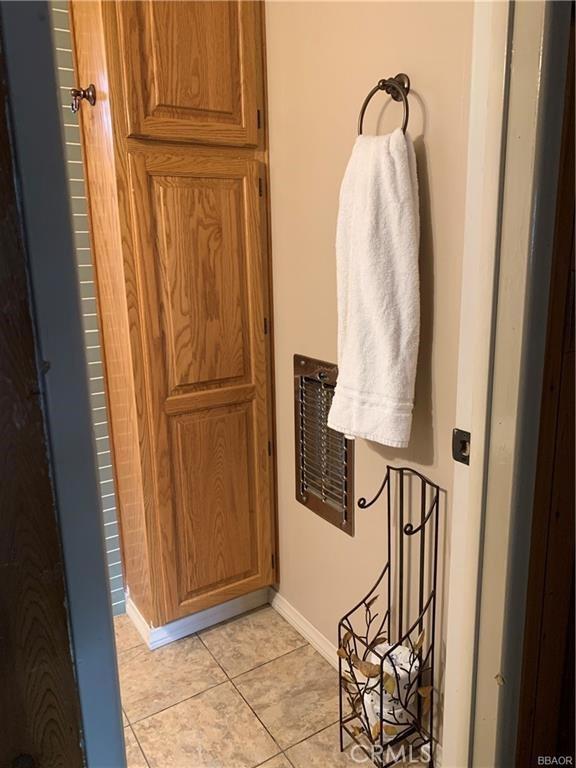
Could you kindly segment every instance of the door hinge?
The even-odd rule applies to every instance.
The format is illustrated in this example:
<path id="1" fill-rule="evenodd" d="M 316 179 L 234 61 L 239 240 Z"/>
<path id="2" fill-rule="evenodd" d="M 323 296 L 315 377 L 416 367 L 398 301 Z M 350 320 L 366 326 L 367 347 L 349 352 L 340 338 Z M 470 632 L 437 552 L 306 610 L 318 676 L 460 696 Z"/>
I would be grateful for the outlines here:
<path id="1" fill-rule="evenodd" d="M 259 196 L 262 197 L 264 193 L 264 181 L 262 177 L 259 177 L 258 182 L 258 186 Z"/>
<path id="2" fill-rule="evenodd" d="M 271 441 L 268 441 L 268 455 L 271 456 L 272 454 L 272 445 Z"/>
<path id="3" fill-rule="evenodd" d="M 271 558 L 272 568 L 275 572 L 276 566 L 276 560 L 275 553 L 272 553 Z"/>
<path id="4" fill-rule="evenodd" d="M 470 450 L 471 436 L 470 432 L 454 428 L 452 436 L 452 455 L 454 460 L 464 464 L 469 465 L 470 461 Z"/>
<path id="5" fill-rule="evenodd" d="M 264 318 L 264 322 L 263 324 L 264 330 L 264 334 L 267 335 L 268 333 L 268 318 Z"/>
<path id="6" fill-rule="evenodd" d="M 259 130 L 261 127 L 261 113 L 260 109 L 257 109 L 257 129 Z"/>

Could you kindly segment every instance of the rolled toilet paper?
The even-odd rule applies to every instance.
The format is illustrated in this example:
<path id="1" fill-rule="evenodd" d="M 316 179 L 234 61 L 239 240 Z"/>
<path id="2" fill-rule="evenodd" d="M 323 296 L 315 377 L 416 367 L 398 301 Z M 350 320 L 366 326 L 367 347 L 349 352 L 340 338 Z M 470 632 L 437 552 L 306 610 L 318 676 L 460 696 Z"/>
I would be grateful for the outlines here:
<path id="1" fill-rule="evenodd" d="M 382 711 L 380 707 L 380 681 L 374 686 L 372 690 L 364 694 L 364 703 L 371 730 L 378 721 L 382 721 L 384 742 L 391 741 L 409 727 L 417 713 L 417 707 L 416 696 L 412 696 L 407 710 L 404 706 L 408 690 L 415 687 L 420 665 L 418 657 L 407 647 L 399 645 L 384 659 L 383 670 L 393 679 L 395 684 L 393 693 L 385 689 L 382 692 Z M 375 651 L 383 657 L 393 646 L 386 642 L 375 647 Z M 379 664 L 380 660 L 376 653 L 371 653 L 368 659 L 372 664 Z"/>

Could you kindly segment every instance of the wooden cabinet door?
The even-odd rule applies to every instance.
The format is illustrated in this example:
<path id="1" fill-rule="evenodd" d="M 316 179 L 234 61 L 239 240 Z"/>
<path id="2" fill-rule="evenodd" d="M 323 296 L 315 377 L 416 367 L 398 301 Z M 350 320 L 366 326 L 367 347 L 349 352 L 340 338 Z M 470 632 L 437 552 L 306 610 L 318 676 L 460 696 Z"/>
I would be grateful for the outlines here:
<path id="1" fill-rule="evenodd" d="M 160 544 L 164 582 L 164 621 L 168 621 L 272 583 L 272 512 L 270 440 L 269 365 L 267 335 L 268 288 L 261 233 L 259 186 L 260 165 L 256 160 L 185 147 L 164 149 L 143 146 L 128 152 L 137 297 L 133 313 L 140 327 L 142 342 L 142 381 L 148 406 L 143 416 L 151 477 L 146 479 Z"/>
<path id="2" fill-rule="evenodd" d="M 258 71 L 262 68 L 257 60 L 260 50 L 260 15 L 256 3 L 242 0 L 223 1 L 141 0 L 134 2 L 125 0 L 116 4 L 122 60 L 122 70 L 129 136 L 199 143 L 256 146 L 258 142 L 260 116 Z"/>

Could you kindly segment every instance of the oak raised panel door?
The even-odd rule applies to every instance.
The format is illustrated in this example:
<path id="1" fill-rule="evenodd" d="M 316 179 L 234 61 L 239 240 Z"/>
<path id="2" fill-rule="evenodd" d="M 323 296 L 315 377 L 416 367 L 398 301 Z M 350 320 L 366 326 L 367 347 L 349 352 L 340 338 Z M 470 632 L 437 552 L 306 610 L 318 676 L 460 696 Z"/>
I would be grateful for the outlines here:
<path id="1" fill-rule="evenodd" d="M 258 144 L 259 120 L 259 63 L 261 15 L 255 2 L 240 0 L 226 1 L 142 0 L 138 2 L 126 1 L 117 3 L 120 44 L 124 52 L 122 63 L 129 136 L 213 144 L 254 146 Z"/>
<path id="2" fill-rule="evenodd" d="M 272 511 L 269 406 L 269 364 L 264 320 L 267 315 L 268 291 L 260 233 L 259 164 L 256 160 L 201 153 L 191 148 L 155 149 L 151 147 L 128 152 L 138 294 L 138 311 L 143 347 L 147 408 L 145 429 L 153 473 L 150 483 L 164 573 L 164 621 L 168 621 L 272 583 Z"/>

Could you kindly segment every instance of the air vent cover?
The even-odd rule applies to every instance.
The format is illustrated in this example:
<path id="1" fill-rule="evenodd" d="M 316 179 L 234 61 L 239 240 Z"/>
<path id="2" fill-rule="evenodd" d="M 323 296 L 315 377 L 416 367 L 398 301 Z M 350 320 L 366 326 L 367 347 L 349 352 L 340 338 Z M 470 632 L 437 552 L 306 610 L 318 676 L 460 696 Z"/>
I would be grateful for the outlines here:
<path id="1" fill-rule="evenodd" d="M 331 429 L 326 425 L 337 377 L 337 367 L 333 364 L 295 354 L 294 361 L 296 471 L 296 497 L 298 501 L 350 535 L 354 535 L 354 502 L 353 475 L 354 441 L 347 440 L 342 434 Z"/>

